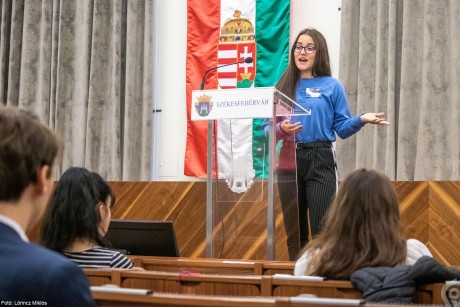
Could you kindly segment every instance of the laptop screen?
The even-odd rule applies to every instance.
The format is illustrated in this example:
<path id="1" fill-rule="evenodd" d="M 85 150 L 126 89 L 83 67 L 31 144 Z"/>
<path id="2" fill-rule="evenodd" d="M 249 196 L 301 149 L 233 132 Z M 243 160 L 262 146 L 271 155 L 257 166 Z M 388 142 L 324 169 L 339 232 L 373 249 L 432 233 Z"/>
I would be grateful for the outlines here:
<path id="1" fill-rule="evenodd" d="M 108 231 L 105 237 L 112 245 L 112 247 L 126 254 L 131 255 L 158 256 L 178 257 L 179 255 L 175 233 L 172 221 L 152 221 L 136 220 L 112 219 L 110 223 Z"/>

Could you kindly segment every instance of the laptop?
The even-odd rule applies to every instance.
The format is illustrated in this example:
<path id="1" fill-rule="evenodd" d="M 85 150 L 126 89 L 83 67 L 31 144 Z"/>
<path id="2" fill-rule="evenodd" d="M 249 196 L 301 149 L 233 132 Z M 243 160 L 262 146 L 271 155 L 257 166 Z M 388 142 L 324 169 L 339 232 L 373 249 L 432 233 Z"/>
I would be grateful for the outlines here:
<path id="1" fill-rule="evenodd" d="M 109 241 L 113 248 L 120 251 L 125 254 L 130 255 L 157 256 L 178 257 L 179 253 L 173 223 L 170 221 L 156 221 L 136 220 L 112 219 L 107 233 L 105 239 Z"/>

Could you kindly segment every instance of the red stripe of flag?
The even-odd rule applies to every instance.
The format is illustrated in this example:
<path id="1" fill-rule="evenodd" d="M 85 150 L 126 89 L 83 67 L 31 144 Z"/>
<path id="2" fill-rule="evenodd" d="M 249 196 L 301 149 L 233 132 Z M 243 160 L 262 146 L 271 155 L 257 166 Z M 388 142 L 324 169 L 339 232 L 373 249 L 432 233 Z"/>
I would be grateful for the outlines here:
<path id="1" fill-rule="evenodd" d="M 236 50 L 236 44 L 220 44 L 219 49 L 220 50 Z"/>
<path id="2" fill-rule="evenodd" d="M 192 90 L 199 89 L 201 80 L 204 73 L 207 69 L 217 66 L 217 52 L 220 33 L 220 1 L 187 0 L 187 45 L 186 68 L 186 84 L 187 126 L 186 149 L 184 163 L 184 173 L 186 176 L 199 177 L 205 177 L 207 172 L 206 166 L 207 152 L 207 121 L 191 121 L 191 94 Z M 217 81 L 215 70 L 208 74 L 205 89 L 217 89 Z"/>
<path id="3" fill-rule="evenodd" d="M 237 58 L 235 57 L 231 58 L 219 58 L 218 61 L 219 64 L 229 64 L 237 62 Z"/>
<path id="4" fill-rule="evenodd" d="M 220 79 L 231 78 L 236 79 L 237 77 L 237 71 L 233 72 L 219 72 L 218 74 L 218 78 Z"/>

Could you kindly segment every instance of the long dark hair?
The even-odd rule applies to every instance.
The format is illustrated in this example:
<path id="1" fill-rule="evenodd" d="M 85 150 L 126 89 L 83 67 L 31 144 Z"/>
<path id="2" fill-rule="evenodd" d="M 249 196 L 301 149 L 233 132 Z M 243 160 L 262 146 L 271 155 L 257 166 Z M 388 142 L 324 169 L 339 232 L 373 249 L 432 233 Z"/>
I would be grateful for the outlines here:
<path id="1" fill-rule="evenodd" d="M 76 239 L 87 239 L 101 246 L 106 246 L 105 240 L 101 236 L 99 232 L 99 226 L 101 219 L 99 208 L 101 204 L 105 204 L 110 195 L 111 201 L 110 207 L 114 205 L 115 199 L 113 192 L 109 184 L 99 175 L 91 172 L 86 169 L 77 167 L 71 167 L 62 176 L 57 185 L 51 197 L 44 220 L 40 235 L 41 244 L 50 249 L 60 252 L 66 251 Z"/>
<path id="2" fill-rule="evenodd" d="M 392 184 L 386 176 L 374 170 L 368 170 L 363 168 L 354 171 L 344 179 L 339 188 L 337 196 L 327 214 L 324 231 L 304 248 L 303 252 L 308 252 L 311 260 L 306 275 L 316 275 L 334 279 L 349 279 L 354 271 L 364 267 L 394 266 L 403 263 L 406 257 L 407 250 L 400 220 L 399 205 L 396 193 Z"/>
<path id="3" fill-rule="evenodd" d="M 299 38 L 302 35 L 308 35 L 314 40 L 316 47 L 316 57 L 312 72 L 314 77 L 321 76 L 331 76 L 331 70 L 328 50 L 327 43 L 323 35 L 315 29 L 311 28 L 308 28 L 301 31 L 297 36 L 292 46 L 291 45 L 289 65 L 275 87 L 295 101 L 295 89 L 300 77 L 300 72 L 295 63 L 294 51 Z"/>

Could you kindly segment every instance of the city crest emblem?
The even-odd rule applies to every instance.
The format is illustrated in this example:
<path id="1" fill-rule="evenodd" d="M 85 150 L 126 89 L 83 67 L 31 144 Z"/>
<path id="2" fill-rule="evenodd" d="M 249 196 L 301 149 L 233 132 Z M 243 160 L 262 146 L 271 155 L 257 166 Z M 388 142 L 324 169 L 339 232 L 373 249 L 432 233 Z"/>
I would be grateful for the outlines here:
<path id="1" fill-rule="evenodd" d="M 233 17 L 226 22 L 221 29 L 218 50 L 218 65 L 223 65 L 243 61 L 247 58 L 252 56 L 252 63 L 245 62 L 233 65 L 226 66 L 218 69 L 217 74 L 219 87 L 222 89 L 237 88 L 249 88 L 253 86 L 256 73 L 256 44 L 254 40 L 255 36 L 255 29 L 250 20 L 241 17 L 242 11 L 235 10 Z"/>
<path id="2" fill-rule="evenodd" d="M 195 102 L 195 109 L 199 116 L 204 117 L 208 116 L 211 111 L 213 107 L 213 103 L 211 100 L 212 96 L 211 96 L 204 94 L 196 98 L 199 100 Z"/>

